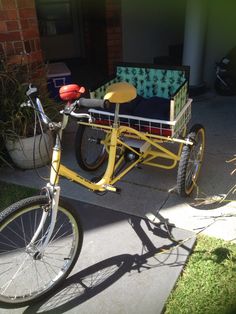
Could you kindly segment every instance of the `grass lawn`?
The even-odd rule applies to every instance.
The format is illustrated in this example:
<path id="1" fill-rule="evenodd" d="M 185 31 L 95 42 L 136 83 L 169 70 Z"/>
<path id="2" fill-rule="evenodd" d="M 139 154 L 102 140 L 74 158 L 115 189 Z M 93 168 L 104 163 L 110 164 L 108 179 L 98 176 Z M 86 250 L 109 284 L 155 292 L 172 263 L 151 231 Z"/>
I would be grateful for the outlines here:
<path id="1" fill-rule="evenodd" d="M 12 184 L 4 183 L 0 181 L 0 210 L 2 210 L 11 204 L 23 198 L 29 197 L 37 194 L 37 192 L 35 189 L 29 188 L 24 187 Z"/>
<path id="2" fill-rule="evenodd" d="M 171 314 L 186 313 L 193 314 L 197 313 L 208 314 L 236 314 L 236 244 L 213 238 L 206 236 L 199 235 L 197 239 L 197 243 L 181 276 L 178 281 L 175 289 L 169 297 L 166 307 L 165 314 Z"/>
<path id="3" fill-rule="evenodd" d="M 167 302 L 165 310 L 165 314 L 174 314 L 183 313 L 194 314 L 198 313 L 205 314 L 236 314 L 236 244 L 205 236 L 199 235 L 197 239 L 197 243 L 186 265 L 184 270 Z M 37 194 L 36 190 L 0 182 L 0 210 L 20 199 Z"/>

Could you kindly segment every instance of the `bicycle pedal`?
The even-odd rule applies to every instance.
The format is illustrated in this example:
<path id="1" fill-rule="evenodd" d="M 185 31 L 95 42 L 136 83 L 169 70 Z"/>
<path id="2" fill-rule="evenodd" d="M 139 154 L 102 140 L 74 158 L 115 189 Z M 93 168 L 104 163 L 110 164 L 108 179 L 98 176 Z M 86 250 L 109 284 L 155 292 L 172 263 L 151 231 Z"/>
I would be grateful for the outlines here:
<path id="1" fill-rule="evenodd" d="M 106 183 L 103 187 L 107 190 L 105 191 L 108 191 L 116 193 L 120 193 L 121 191 L 121 189 L 119 188 L 117 188 L 111 185 L 107 184 Z"/>

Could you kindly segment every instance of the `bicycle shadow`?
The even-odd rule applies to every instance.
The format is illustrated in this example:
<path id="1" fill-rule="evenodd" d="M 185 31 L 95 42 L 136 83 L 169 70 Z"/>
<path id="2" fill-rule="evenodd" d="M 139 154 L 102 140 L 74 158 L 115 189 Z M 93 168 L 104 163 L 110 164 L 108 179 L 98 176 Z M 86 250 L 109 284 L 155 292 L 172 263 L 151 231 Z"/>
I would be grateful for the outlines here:
<path id="1" fill-rule="evenodd" d="M 187 257 L 192 248 L 185 244 L 181 244 L 178 248 L 178 243 L 174 238 L 170 239 L 174 226 L 169 226 L 168 230 L 161 224 L 154 226 L 147 220 L 135 217 L 130 217 L 129 222 L 142 244 L 142 254 L 129 254 L 125 253 L 110 257 L 88 267 L 66 279 L 62 287 L 50 297 L 34 305 L 30 306 L 23 312 L 24 314 L 35 313 L 60 314 L 72 309 L 92 298 L 111 286 L 126 274 L 140 273 L 156 267 L 170 266 L 171 267 L 183 266 L 185 262 L 185 257 Z M 169 243 L 159 247 L 153 243 L 149 236 L 140 223 L 145 222 L 146 229 L 155 237 L 157 236 L 163 238 L 168 239 Z"/>

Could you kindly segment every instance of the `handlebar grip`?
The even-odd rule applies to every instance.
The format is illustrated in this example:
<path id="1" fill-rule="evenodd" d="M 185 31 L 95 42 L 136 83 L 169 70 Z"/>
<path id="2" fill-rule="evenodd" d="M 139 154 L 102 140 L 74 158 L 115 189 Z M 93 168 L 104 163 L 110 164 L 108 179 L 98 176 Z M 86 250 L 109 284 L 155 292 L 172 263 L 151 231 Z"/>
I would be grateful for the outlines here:
<path id="1" fill-rule="evenodd" d="M 79 104 L 84 107 L 93 108 L 102 108 L 107 109 L 109 106 L 110 102 L 108 100 L 100 99 L 92 99 L 84 98 L 80 98 L 79 100 Z"/>

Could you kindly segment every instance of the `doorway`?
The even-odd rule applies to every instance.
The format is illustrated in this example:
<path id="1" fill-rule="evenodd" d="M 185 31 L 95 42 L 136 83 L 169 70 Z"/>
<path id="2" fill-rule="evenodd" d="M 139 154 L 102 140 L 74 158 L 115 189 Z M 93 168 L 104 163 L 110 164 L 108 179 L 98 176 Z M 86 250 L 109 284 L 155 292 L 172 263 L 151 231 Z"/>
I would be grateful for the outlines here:
<path id="1" fill-rule="evenodd" d="M 35 0 L 38 19 L 39 29 L 40 33 L 41 45 L 45 61 L 58 60 L 70 58 L 76 58 L 81 57 L 83 53 L 80 20 L 80 1 L 72 0 Z"/>
<path id="2" fill-rule="evenodd" d="M 85 44 L 86 56 L 88 60 L 89 64 L 96 68 L 106 72 L 107 70 L 107 38 L 106 7 L 106 0 L 83 0 L 83 10 L 85 33 L 86 38 Z"/>

